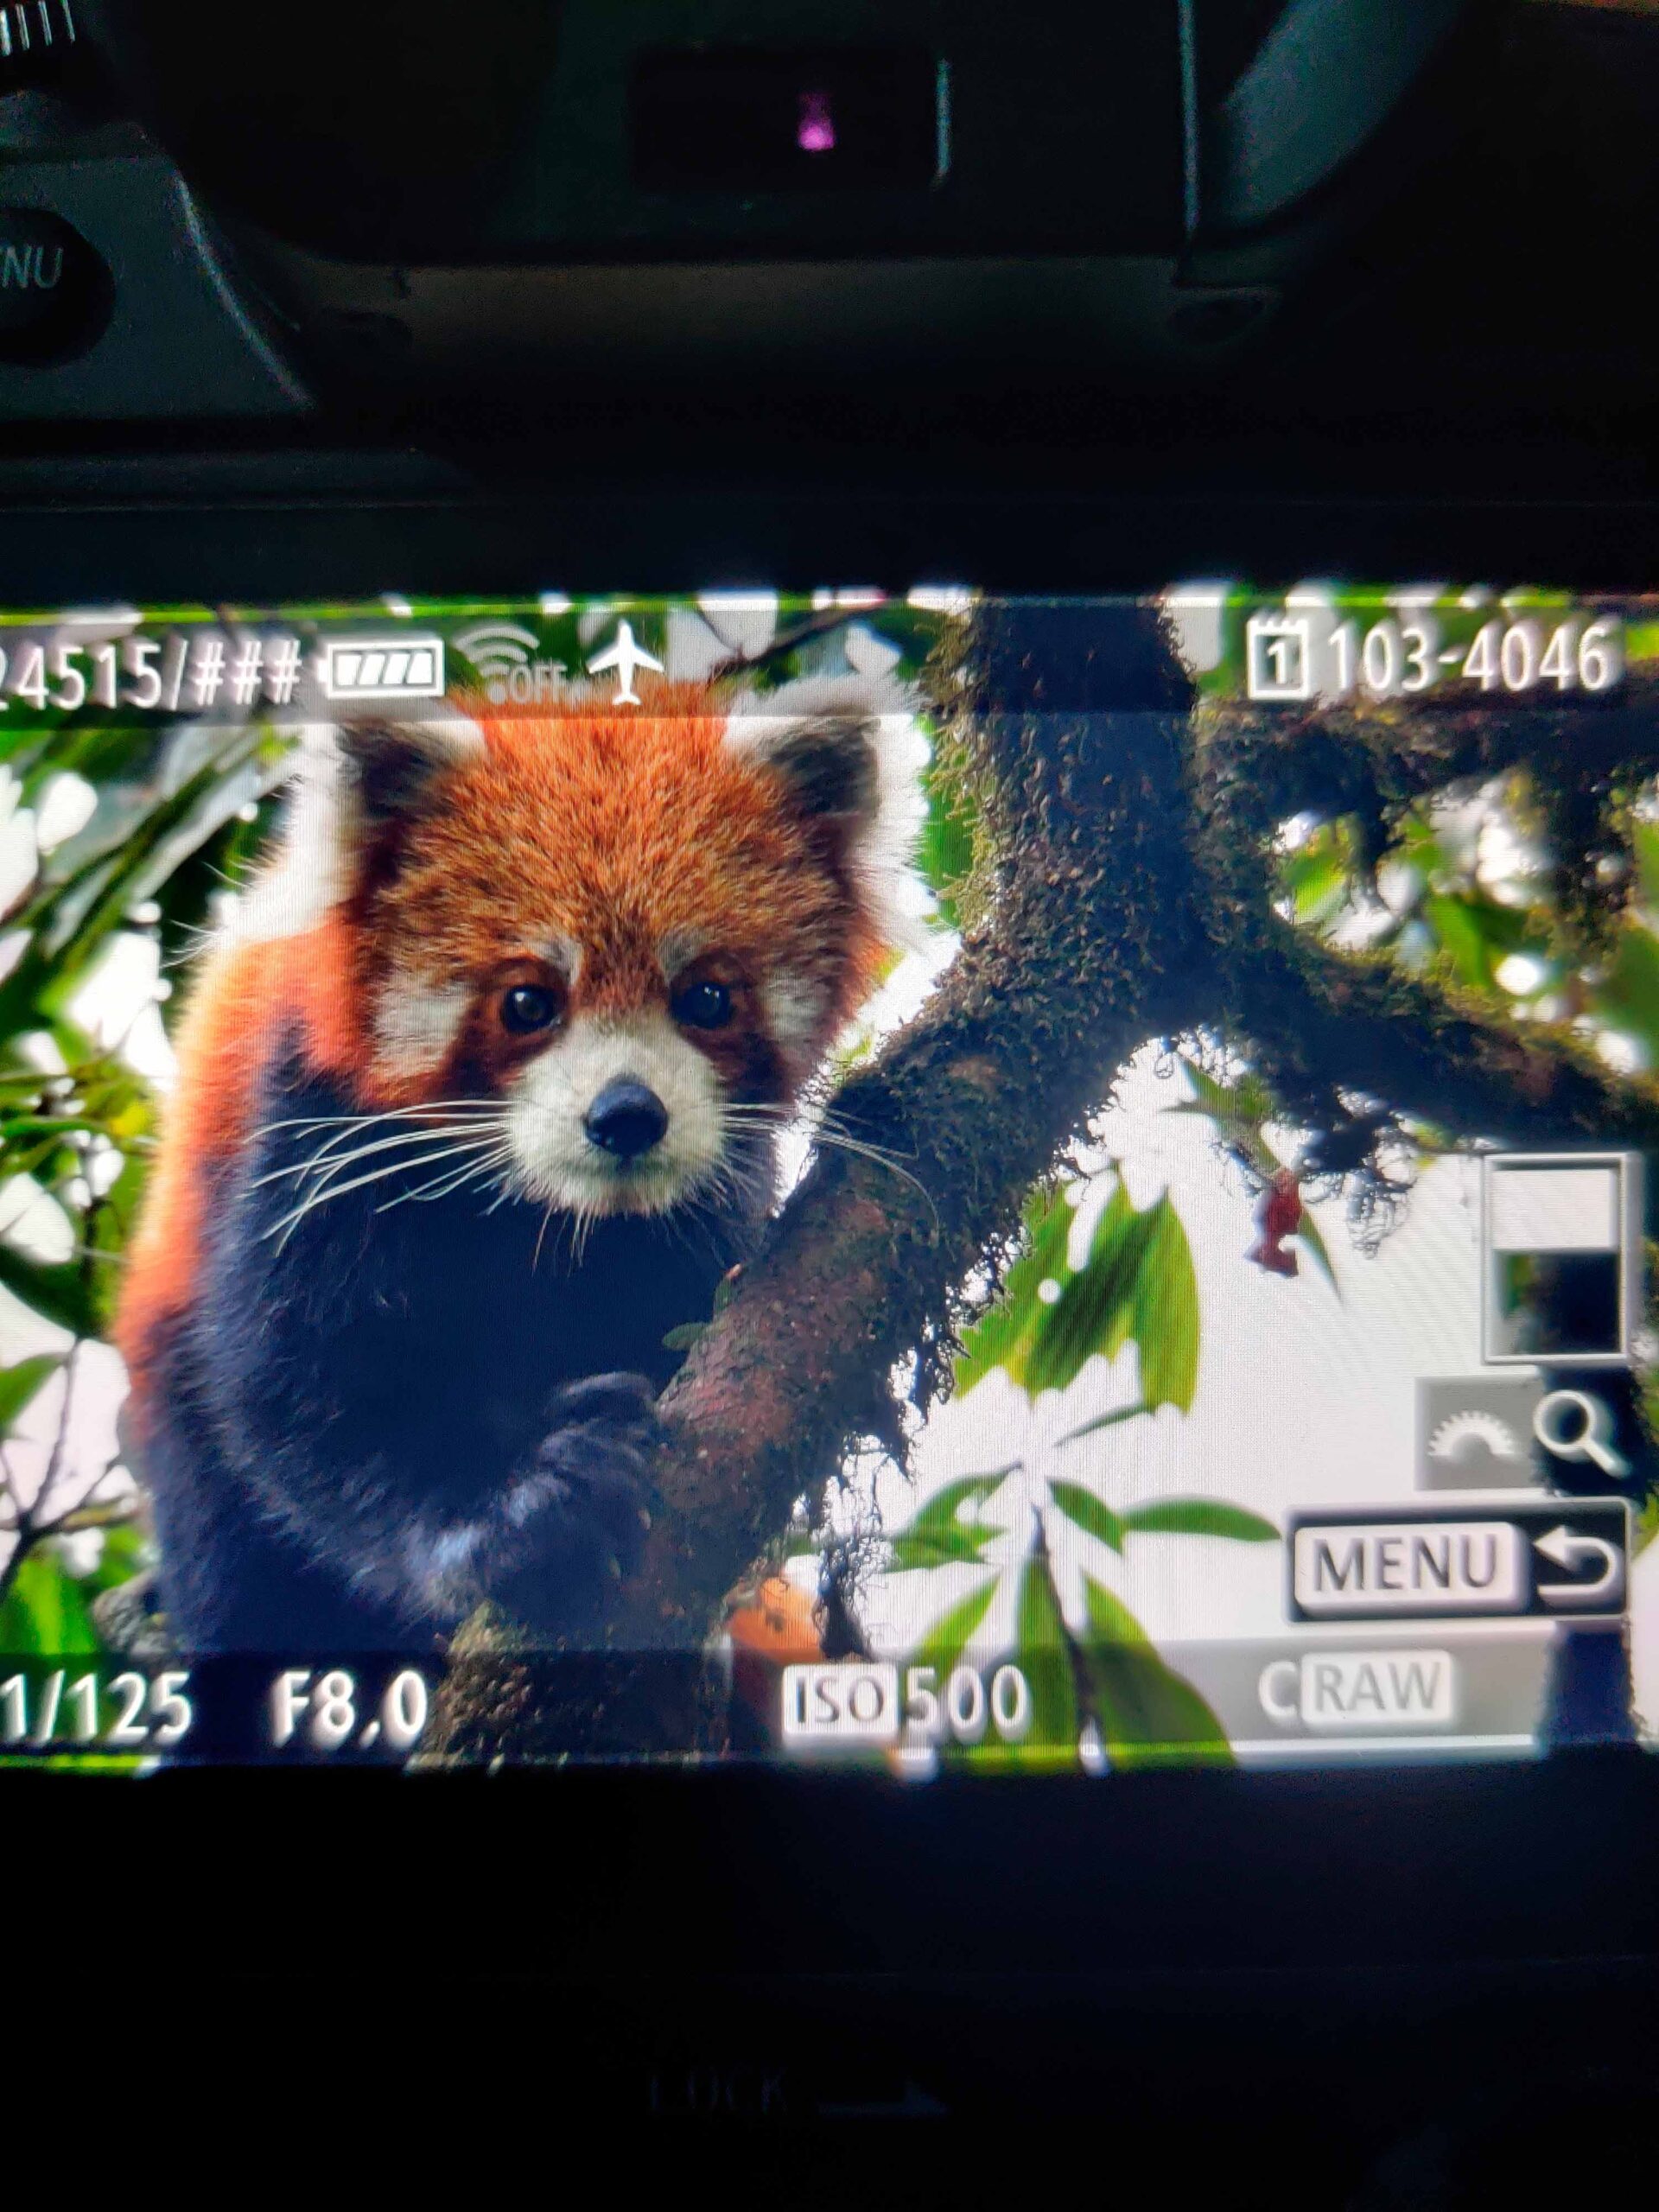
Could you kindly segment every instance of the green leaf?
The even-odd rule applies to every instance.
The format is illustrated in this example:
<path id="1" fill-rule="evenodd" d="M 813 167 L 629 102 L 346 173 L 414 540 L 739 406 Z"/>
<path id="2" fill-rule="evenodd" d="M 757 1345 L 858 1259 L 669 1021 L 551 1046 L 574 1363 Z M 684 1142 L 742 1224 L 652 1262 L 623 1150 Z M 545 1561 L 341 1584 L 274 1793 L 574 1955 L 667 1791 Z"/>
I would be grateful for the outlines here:
<path id="1" fill-rule="evenodd" d="M 1254 1129 L 1274 1116 L 1277 1104 L 1268 1085 L 1255 1074 L 1247 1071 L 1230 1084 L 1223 1084 L 1188 1055 L 1181 1054 L 1180 1065 L 1194 1090 L 1194 1097 L 1162 1110 L 1200 1114 L 1228 1128 L 1236 1125 Z"/>
<path id="2" fill-rule="evenodd" d="M 1448 895 L 1434 894 L 1424 900 L 1424 914 L 1461 979 L 1480 987 L 1491 988 L 1494 980 L 1490 950 L 1469 904 Z"/>
<path id="3" fill-rule="evenodd" d="M 1120 1180 L 1098 1221 L 1084 1267 L 1064 1278 L 1059 1296 L 1047 1306 L 1039 1306 L 1023 1357 L 1010 1370 L 1034 1397 L 1046 1389 L 1065 1389 L 1095 1353 L 1112 1359 L 1122 1349 L 1130 1336 L 1135 1283 L 1154 1228 L 1151 1211 L 1136 1214 Z"/>
<path id="4" fill-rule="evenodd" d="M 1638 818 L 1630 823 L 1631 839 L 1642 902 L 1651 912 L 1659 912 L 1659 825 Z"/>
<path id="5" fill-rule="evenodd" d="M 1546 956 L 1548 949 L 1544 940 L 1535 937 L 1532 923 L 1525 912 L 1477 893 L 1433 893 L 1425 899 L 1421 912 L 1462 981 L 1490 993 L 1499 992 L 1495 969 L 1503 958 L 1515 951 Z"/>
<path id="6" fill-rule="evenodd" d="M 1166 1403 L 1189 1411 L 1197 1384 L 1200 1326 L 1196 1274 L 1184 1226 L 1166 1193 L 1150 1211 L 1155 1218 L 1135 1286 L 1131 1332 L 1139 1347 L 1141 1398 L 1150 1410 Z"/>
<path id="7" fill-rule="evenodd" d="M 1341 1293 L 1327 1247 L 1310 1209 L 1305 1205 L 1296 1230 L 1291 1234 L 1303 1244 L 1313 1263 L 1325 1276 L 1340 1301 Z"/>
<path id="8" fill-rule="evenodd" d="M 998 1469 L 960 1478 L 942 1487 L 928 1499 L 906 1529 L 894 1533 L 898 1535 L 939 1534 L 957 1526 L 962 1509 L 969 1503 L 977 1505 L 988 1499 L 1014 1470 L 1017 1461 Z"/>
<path id="9" fill-rule="evenodd" d="M 35 1013 L 61 1012 L 105 940 L 124 924 L 128 910 L 164 884 L 187 859 L 217 832 L 251 794 L 251 764 L 263 740 L 258 730 L 242 731 L 227 737 L 221 751 L 171 794 L 148 803 L 135 823 L 32 900 L 19 919 L 33 934 L 22 957 L 0 985 L 0 1034 L 11 1034 Z"/>
<path id="10" fill-rule="evenodd" d="M 1090 1630 L 1083 1660 L 1103 1744 L 1113 1767 L 1122 1769 L 1164 1765 L 1230 1764 L 1233 1758 L 1221 1722 L 1200 1694 L 1165 1664 L 1136 1619 L 1110 1592 L 1085 1574 L 1083 1586 Z"/>
<path id="11" fill-rule="evenodd" d="M 1302 925 L 1320 930 L 1338 919 L 1350 902 L 1352 876 L 1349 855 L 1335 839 L 1317 835 L 1282 862 L 1280 871 L 1281 887 L 1292 901 L 1294 921 Z"/>
<path id="12" fill-rule="evenodd" d="M 148 1178 L 149 1163 L 145 1156 L 129 1156 L 116 1179 L 91 1214 L 87 1240 L 91 1249 L 106 1261 L 114 1262 L 124 1253 Z M 109 1335 L 120 1289 L 121 1269 L 109 1263 L 94 1269 L 89 1298 L 99 1334 Z"/>
<path id="13" fill-rule="evenodd" d="M 80 1262 L 49 1263 L 30 1259 L 0 1239 L 0 1283 L 42 1318 L 81 1337 L 99 1333 L 99 1313 Z"/>
<path id="14" fill-rule="evenodd" d="M 694 1348 L 706 1332 L 709 1324 L 689 1323 L 676 1326 L 665 1332 L 662 1339 L 663 1347 L 676 1351 L 689 1351 Z"/>
<path id="15" fill-rule="evenodd" d="M 1012 1465 L 963 1478 L 944 1486 L 930 1499 L 906 1527 L 894 1532 L 890 1541 L 889 1572 L 901 1572 L 958 1563 L 984 1565 L 982 1546 L 991 1539 L 1007 1533 L 1002 1527 L 973 1522 L 963 1523 L 958 1517 L 965 1505 L 980 1505 L 998 1489 L 1014 1470 Z"/>
<path id="16" fill-rule="evenodd" d="M 1211 1535 L 1250 1543 L 1278 1541 L 1281 1532 L 1272 1522 L 1248 1510 L 1220 1501 L 1204 1498 L 1177 1498 L 1130 1509 L 1121 1516 L 1123 1530 L 1129 1533 L 1160 1533 Z"/>
<path id="17" fill-rule="evenodd" d="M 1072 1271 L 1066 1253 L 1074 1211 L 1062 1197 L 1050 1201 L 1029 1219 L 1027 1253 L 1009 1272 L 1003 1300 L 968 1336 L 957 1372 L 963 1390 L 996 1364 L 1033 1397 L 1046 1389 L 1065 1389 L 1093 1355 L 1113 1358 L 1131 1338 L 1139 1347 L 1143 1399 L 1148 1410 L 1167 1402 L 1188 1409 L 1196 1385 L 1200 1334 L 1196 1278 L 1184 1229 L 1166 1192 L 1143 1211 L 1135 1211 L 1121 1180 L 1096 1224 L 1085 1264 Z M 1045 1282 L 1058 1285 L 1058 1294 L 1046 1301 L 1039 1294 Z"/>
<path id="18" fill-rule="evenodd" d="M 1122 1521 L 1089 1491 L 1074 1483 L 1052 1479 L 1049 1484 L 1049 1495 L 1057 1507 L 1081 1530 L 1121 1553 L 1124 1531 Z"/>
<path id="19" fill-rule="evenodd" d="M 1008 1270 L 1001 1298 L 966 1336 L 955 1370 L 959 1395 L 971 1390 L 993 1368 L 1002 1367 L 1016 1382 L 1020 1380 L 1026 1348 L 1046 1313 L 1039 1296 L 1039 1287 L 1046 1281 L 1063 1281 L 1069 1274 L 1067 1247 L 1076 1211 L 1064 1194 L 1047 1195 L 1039 1189 L 1027 1202 L 1025 1218 L 1027 1249 Z"/>
<path id="20" fill-rule="evenodd" d="M 953 894 L 973 868 L 977 813 L 970 795 L 958 781 L 944 779 L 931 766 L 922 780 L 928 810 L 916 849 L 917 866 L 938 900 L 940 917 L 951 927 L 960 927 L 960 916 Z"/>
<path id="21" fill-rule="evenodd" d="M 1097 1225 L 1087 1262 L 1069 1281 L 1039 1321 L 1020 1376 L 1033 1396 L 1045 1389 L 1065 1389 L 1095 1353 L 1113 1358 L 1131 1338 L 1139 1347 L 1142 1401 L 1150 1411 L 1166 1402 L 1187 1409 L 1196 1384 L 1198 1329 L 1196 1279 L 1187 1240 L 1166 1193 L 1143 1212 L 1135 1212 L 1121 1182 Z"/>
<path id="22" fill-rule="evenodd" d="M 994 1574 L 933 1623 L 912 1656 L 912 1664 L 936 1667 L 942 1680 L 957 1665 L 963 1651 L 988 1613 L 1001 1578 Z"/>
<path id="23" fill-rule="evenodd" d="M 1633 925 L 1620 931 L 1610 972 L 1593 992 L 1594 1011 L 1612 1027 L 1634 1033 L 1646 1046 L 1651 1061 L 1659 1062 L 1659 940 L 1646 928 Z"/>
<path id="24" fill-rule="evenodd" d="M 1141 1624 L 1116 1596 L 1099 1582 L 1085 1574 L 1083 1579 L 1086 1611 L 1092 1641 L 1153 1649 Z"/>
<path id="25" fill-rule="evenodd" d="M 67 1573 L 53 1550 L 41 1545 L 22 1560 L 0 1610 L 0 1654 L 15 1655 L 42 1653 L 56 1655 L 97 1653 L 102 1647 L 92 1623 L 83 1586 Z"/>
<path id="26" fill-rule="evenodd" d="M 18 1414 L 25 1408 L 50 1375 L 61 1366 L 60 1354 L 41 1354 L 20 1361 L 0 1372 L 0 1434 L 9 1433 Z"/>
<path id="27" fill-rule="evenodd" d="M 1107 1428 L 1141 1416 L 1152 1410 L 1142 1402 L 1138 1400 L 1131 1404 L 1112 1409 L 1091 1419 L 1061 1435 L 1057 1440 L 1057 1447 L 1066 1446 Z"/>
<path id="28" fill-rule="evenodd" d="M 1028 1559 L 1022 1571 L 1016 1607 L 1016 1657 L 1032 1695 L 1033 1723 L 1020 1749 L 1058 1746 L 1075 1751 L 1078 1738 L 1079 1723 L 1069 1643 L 1046 1553 L 1039 1548 Z"/>
<path id="29" fill-rule="evenodd" d="M 892 1540 L 887 1571 L 897 1573 L 958 1564 L 986 1565 L 982 1546 L 993 1538 L 1006 1534 L 1006 1530 L 988 1526 L 972 1530 L 959 1528 L 935 1535 L 901 1536 Z"/>
<path id="30" fill-rule="evenodd" d="M 1213 1077 L 1199 1064 L 1183 1053 L 1179 1056 L 1181 1066 L 1193 1089 L 1194 1094 L 1193 1104 L 1201 1111 L 1207 1113 L 1225 1113 L 1230 1110 L 1230 1095 L 1227 1088 Z"/>

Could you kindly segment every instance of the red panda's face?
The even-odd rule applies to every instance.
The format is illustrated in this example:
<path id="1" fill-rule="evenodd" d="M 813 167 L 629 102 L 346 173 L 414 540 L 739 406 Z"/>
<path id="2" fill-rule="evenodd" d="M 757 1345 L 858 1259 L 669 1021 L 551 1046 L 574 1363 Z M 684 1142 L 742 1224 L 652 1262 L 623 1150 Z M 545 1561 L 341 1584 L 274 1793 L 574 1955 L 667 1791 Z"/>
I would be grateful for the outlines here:
<path id="1" fill-rule="evenodd" d="M 574 710 L 546 719 L 341 733 L 327 823 L 351 847 L 330 861 L 364 1059 L 359 1088 L 385 1104 L 493 1100 L 509 1186 L 524 1199 L 582 1216 L 661 1212 L 728 1184 L 743 1142 L 792 1102 L 836 1028 L 870 987 L 886 937 L 874 847 L 881 804 L 880 721 L 845 702 L 814 713 L 728 714 L 701 690 L 665 687 L 635 715 Z"/>

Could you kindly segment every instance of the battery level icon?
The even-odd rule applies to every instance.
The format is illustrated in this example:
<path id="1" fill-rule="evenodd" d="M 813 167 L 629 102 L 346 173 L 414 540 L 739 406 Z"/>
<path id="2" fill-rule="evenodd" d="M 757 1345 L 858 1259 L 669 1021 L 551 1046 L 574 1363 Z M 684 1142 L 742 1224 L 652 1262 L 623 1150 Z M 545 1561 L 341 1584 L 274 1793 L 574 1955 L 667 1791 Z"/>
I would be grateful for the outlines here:
<path id="1" fill-rule="evenodd" d="M 397 698 L 439 698 L 444 691 L 444 642 L 440 637 L 405 637 L 329 640 L 320 649 L 320 678 L 324 696 L 333 702 Z"/>

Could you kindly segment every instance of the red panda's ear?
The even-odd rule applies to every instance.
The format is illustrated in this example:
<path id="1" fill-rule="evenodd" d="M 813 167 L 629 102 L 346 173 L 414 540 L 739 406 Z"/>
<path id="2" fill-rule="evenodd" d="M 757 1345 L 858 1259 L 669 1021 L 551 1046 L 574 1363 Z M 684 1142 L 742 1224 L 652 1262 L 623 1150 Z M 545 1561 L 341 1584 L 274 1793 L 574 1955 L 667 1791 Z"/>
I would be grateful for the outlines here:
<path id="1" fill-rule="evenodd" d="M 845 824 L 854 831 L 873 821 L 881 804 L 879 715 L 864 699 L 844 685 L 800 685 L 786 686 L 770 700 L 745 702 L 728 721 L 727 742 L 745 762 L 764 769 L 784 785 L 798 810 L 805 816 Z"/>
<path id="2" fill-rule="evenodd" d="M 776 781 L 807 823 L 823 825 L 841 870 L 855 889 L 867 934 L 873 942 L 893 948 L 924 941 L 911 867 L 914 844 L 925 815 L 919 779 L 927 749 L 913 722 L 912 701 L 887 678 L 855 676 L 803 678 L 770 692 L 741 696 L 728 715 L 724 743 L 733 757 Z"/>
<path id="3" fill-rule="evenodd" d="M 346 789 L 361 829 L 372 832 L 413 818 L 436 803 L 443 779 L 451 771 L 483 754 L 485 741 L 476 725 L 461 719 L 447 717 L 423 722 L 395 722 L 370 717 L 340 725 L 334 733 L 334 746 L 344 771 Z"/>
<path id="4" fill-rule="evenodd" d="M 798 810 L 806 816 L 854 822 L 868 819 L 878 803 L 879 787 L 874 723 L 849 716 L 835 716 L 785 724 L 751 750 L 748 757 L 784 783 Z"/>

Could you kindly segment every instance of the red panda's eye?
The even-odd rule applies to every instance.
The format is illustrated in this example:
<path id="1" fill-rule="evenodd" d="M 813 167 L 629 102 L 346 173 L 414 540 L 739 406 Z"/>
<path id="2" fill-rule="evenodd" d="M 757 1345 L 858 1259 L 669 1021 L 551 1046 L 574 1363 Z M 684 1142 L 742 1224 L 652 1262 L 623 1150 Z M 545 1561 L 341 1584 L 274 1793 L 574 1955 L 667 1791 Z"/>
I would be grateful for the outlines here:
<path id="1" fill-rule="evenodd" d="M 550 1027 L 556 1018 L 558 1011 L 557 1001 L 550 991 L 535 985 L 519 985 L 508 989 L 501 999 L 499 1011 L 504 1027 L 517 1034 L 531 1033 Z"/>
<path id="2" fill-rule="evenodd" d="M 711 981 L 700 981 L 689 985 L 674 998 L 671 1009 L 675 1019 L 685 1026 L 711 1030 L 726 1025 L 732 1017 L 731 990 L 724 984 Z"/>

